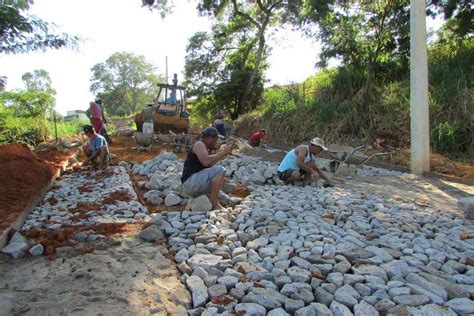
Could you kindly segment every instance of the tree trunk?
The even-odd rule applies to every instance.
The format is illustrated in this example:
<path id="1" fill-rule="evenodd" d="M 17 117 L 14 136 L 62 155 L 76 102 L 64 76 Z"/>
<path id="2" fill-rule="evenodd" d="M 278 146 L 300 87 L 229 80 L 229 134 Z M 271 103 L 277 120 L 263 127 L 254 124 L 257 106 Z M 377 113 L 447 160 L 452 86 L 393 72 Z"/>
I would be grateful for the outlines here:
<path id="1" fill-rule="evenodd" d="M 257 57 L 256 64 L 248 80 L 244 91 L 238 105 L 239 113 L 244 109 L 253 84 L 259 70 L 265 44 L 265 40 L 264 33 L 268 20 L 266 20 L 259 30 L 259 41 L 257 53 Z"/>

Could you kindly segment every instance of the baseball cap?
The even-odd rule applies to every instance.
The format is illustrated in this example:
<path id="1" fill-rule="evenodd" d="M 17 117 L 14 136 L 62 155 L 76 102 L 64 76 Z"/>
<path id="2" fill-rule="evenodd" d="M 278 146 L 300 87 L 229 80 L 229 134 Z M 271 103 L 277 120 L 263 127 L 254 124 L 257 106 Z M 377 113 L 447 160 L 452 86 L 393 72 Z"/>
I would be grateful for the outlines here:
<path id="1" fill-rule="evenodd" d="M 321 138 L 316 137 L 312 139 L 310 143 L 317 146 L 321 147 L 324 151 L 327 151 L 328 149 L 325 145 L 325 143 L 323 139 Z"/>
<path id="2" fill-rule="evenodd" d="M 94 129 L 92 125 L 84 125 L 83 128 L 84 133 L 93 133 L 94 131 Z"/>
<path id="3" fill-rule="evenodd" d="M 216 128 L 212 127 L 206 127 L 202 132 L 202 137 L 211 137 L 215 136 L 216 137 L 218 136 L 218 132 Z"/>

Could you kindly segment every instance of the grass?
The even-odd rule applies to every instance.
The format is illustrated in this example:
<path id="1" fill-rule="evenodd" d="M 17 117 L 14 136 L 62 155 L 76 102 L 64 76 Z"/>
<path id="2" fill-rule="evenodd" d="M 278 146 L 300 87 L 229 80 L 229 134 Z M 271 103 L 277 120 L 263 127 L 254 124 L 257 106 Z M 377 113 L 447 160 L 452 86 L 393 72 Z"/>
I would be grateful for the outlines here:
<path id="1" fill-rule="evenodd" d="M 378 139 L 383 139 L 388 146 L 399 148 L 408 148 L 410 140 L 410 84 L 408 71 L 396 77 L 379 78 L 363 71 L 353 71 L 348 66 L 324 70 L 308 78 L 303 84 L 295 84 L 283 87 L 265 89 L 263 102 L 252 115 L 243 117 L 236 124 L 242 126 L 252 127 L 256 125 L 268 129 L 273 143 L 282 146 L 293 146 L 317 136 L 323 137 L 328 141 L 356 145 L 364 143 L 369 144 Z M 431 145 L 434 152 L 446 154 L 451 157 L 469 157 L 474 151 L 474 63 L 474 37 L 461 43 L 440 44 L 429 48 L 429 96 L 431 136 Z"/>

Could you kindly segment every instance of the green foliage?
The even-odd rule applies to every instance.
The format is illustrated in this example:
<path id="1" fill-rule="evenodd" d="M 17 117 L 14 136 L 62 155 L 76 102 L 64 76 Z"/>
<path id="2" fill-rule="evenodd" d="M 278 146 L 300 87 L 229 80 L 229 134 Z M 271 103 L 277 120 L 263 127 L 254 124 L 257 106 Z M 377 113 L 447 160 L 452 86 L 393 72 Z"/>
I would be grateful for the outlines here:
<path id="1" fill-rule="evenodd" d="M 76 119 L 71 120 L 61 120 L 57 121 L 56 125 L 58 136 L 59 137 L 78 135 L 82 130 L 83 126 L 86 124 L 90 124 L 90 122 L 86 120 Z M 48 131 L 50 131 L 48 137 L 50 138 L 54 136 L 55 130 L 54 121 L 50 119 L 48 122 Z M 108 130 L 109 134 L 111 132 Z"/>
<path id="2" fill-rule="evenodd" d="M 249 111 L 253 110 L 260 100 L 263 91 L 264 73 L 267 67 L 266 60 L 270 50 L 266 42 L 266 37 L 272 26 L 279 27 L 287 21 L 290 4 L 284 1 L 258 1 L 254 2 L 233 0 L 202 0 L 197 3 L 200 14 L 213 16 L 217 22 L 212 29 L 212 34 L 197 33 L 190 40 L 187 48 L 186 65 L 186 79 L 192 85 L 191 90 L 192 95 L 206 95 L 206 99 L 214 99 L 216 104 L 214 110 L 218 107 L 227 110 L 233 119 Z M 206 109 L 210 107 L 211 103 L 205 102 Z"/>
<path id="3" fill-rule="evenodd" d="M 211 33 L 197 33 L 189 40 L 185 64 L 185 72 L 189 89 L 188 95 L 198 96 L 198 100 L 193 107 L 198 116 L 202 118 L 213 115 L 218 107 L 230 113 L 232 118 L 249 111 L 253 110 L 258 102 L 263 89 L 263 71 L 267 68 L 263 62 L 260 66 L 250 91 L 246 92 L 245 88 L 256 66 L 257 55 L 254 50 L 255 40 L 246 33 L 249 27 L 249 23 L 239 18 L 227 24 L 218 24 L 214 26 Z M 245 94 L 248 101 L 243 101 Z"/>
<path id="4" fill-rule="evenodd" d="M 6 92 L 0 93 L 0 106 L 7 107 L 12 110 L 15 116 L 25 117 L 36 116 L 44 117 L 52 108 L 54 104 L 54 98 L 49 91 L 45 92 L 33 91 L 16 91 Z"/>
<path id="5" fill-rule="evenodd" d="M 0 53 L 10 54 L 25 53 L 38 50 L 45 50 L 49 48 L 58 49 L 64 47 L 76 47 L 80 39 L 78 36 L 71 36 L 67 34 L 51 32 L 55 26 L 34 16 L 29 16 L 26 12 L 34 1 L 2 1 L 0 4 Z"/>
<path id="6" fill-rule="evenodd" d="M 45 140 L 47 132 L 47 127 L 44 120 L 39 120 L 34 117 L 16 116 L 14 110 L 0 107 L 0 143 L 10 143 L 15 142 L 24 143 L 33 146 Z"/>
<path id="7" fill-rule="evenodd" d="M 382 138 L 395 147 L 409 147 L 410 133 L 410 86 L 408 74 L 401 78 L 384 78 L 376 80 L 367 72 L 361 72 L 351 67 L 340 67 L 322 71 L 310 77 L 303 84 L 265 89 L 262 106 L 255 110 L 263 120 L 263 126 L 269 129 L 273 142 L 280 145 L 292 146 L 318 135 L 335 142 L 353 140 L 352 144 L 369 143 L 376 138 Z M 454 40 L 450 41 L 443 37 L 429 49 L 430 78 L 429 95 L 433 151 L 455 156 L 472 154 L 474 146 L 474 64 L 474 41 L 471 37 L 462 41 Z"/>
<path id="8" fill-rule="evenodd" d="M 142 109 L 145 105 L 153 101 L 158 92 L 157 84 L 164 81 L 163 77 L 156 74 L 156 70 L 155 66 L 145 60 L 144 56 L 124 52 L 112 54 L 104 63 L 95 64 L 91 69 L 93 74 L 91 80 L 92 83 L 90 88 L 91 92 L 96 93 L 101 99 L 106 110 L 109 115 L 118 115 L 123 116 L 135 113 Z"/>
<path id="9" fill-rule="evenodd" d="M 451 123 L 449 122 L 441 122 L 436 124 L 432 130 L 432 137 L 433 151 L 453 155 L 457 155 L 457 153 L 466 151 L 466 140 L 468 140 L 469 135 L 465 133 L 468 132 L 456 121 Z"/>

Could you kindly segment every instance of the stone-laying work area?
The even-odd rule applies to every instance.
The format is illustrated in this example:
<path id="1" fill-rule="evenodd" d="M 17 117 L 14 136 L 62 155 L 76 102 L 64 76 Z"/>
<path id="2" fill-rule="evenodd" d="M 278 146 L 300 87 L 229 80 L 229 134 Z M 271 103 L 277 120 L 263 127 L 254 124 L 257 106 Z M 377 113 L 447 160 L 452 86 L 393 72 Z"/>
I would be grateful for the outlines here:
<path id="1" fill-rule="evenodd" d="M 231 193 L 238 181 L 247 184 L 250 194 L 236 205 L 219 211 L 212 210 L 207 197 L 189 199 L 179 193 L 182 164 L 172 153 L 165 153 L 141 164 L 115 166 L 105 173 L 93 173 L 94 181 L 88 180 L 90 175 L 74 173 L 61 179 L 29 217 L 21 232 L 30 238 L 23 252 L 39 247 L 41 235 L 31 233 L 39 231 L 62 232 L 73 226 L 81 228 L 62 237 L 67 244 L 55 248 L 58 258 L 50 263 L 54 271 L 45 269 L 44 257 L 23 259 L 0 272 L 0 305 L 9 307 L 12 312 L 39 312 L 147 314 L 233 315 L 386 315 L 465 315 L 474 313 L 474 229 L 471 222 L 460 217 L 458 210 L 438 208 L 424 201 L 405 200 L 371 192 L 368 187 L 355 189 L 348 181 L 333 188 L 282 186 L 276 175 L 277 164 L 243 156 L 221 161 L 229 178 L 224 190 Z M 412 175 L 377 169 L 365 168 L 355 179 L 363 184 L 364 178 L 397 179 L 402 183 L 416 183 L 421 188 L 426 188 L 426 183 Z M 98 232 L 94 227 L 102 225 L 141 225 L 135 223 L 148 223 L 138 236 L 120 237 Z M 133 189 L 127 168 L 132 176 L 148 176 L 137 183 L 140 188 L 148 190 L 143 197 L 147 203 L 174 207 L 178 210 L 148 214 Z M 35 277 L 55 280 L 58 289 L 51 289 L 48 295 L 40 291 L 43 281 L 33 284 L 26 270 L 41 271 Z M 12 286 L 10 278 L 24 281 L 21 285 Z M 234 204 L 238 199 L 225 197 L 226 204 Z M 167 258 L 174 258 L 176 266 Z M 51 303 L 53 294 L 57 302 Z M 50 307 L 43 303 L 49 299 Z M 328 162 L 320 160 L 323 167 Z"/>

